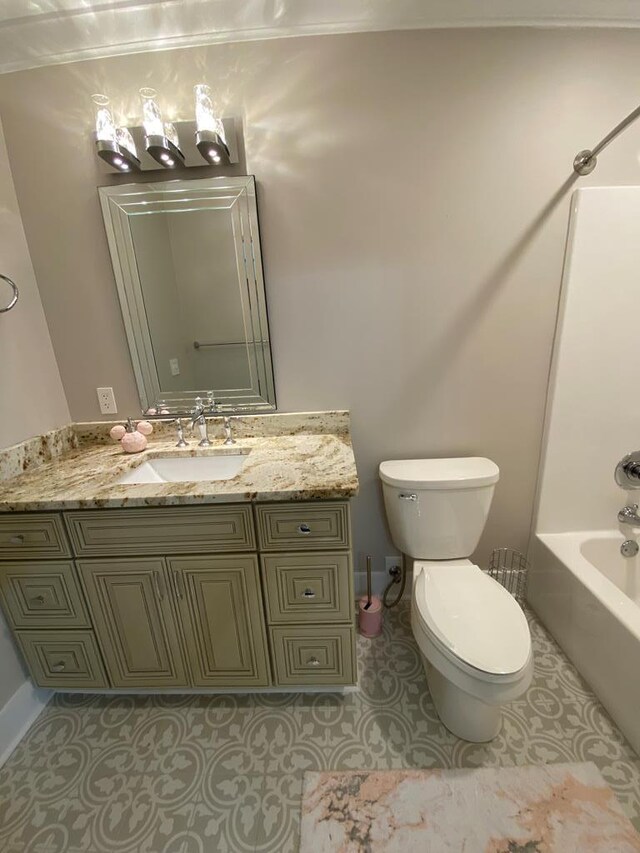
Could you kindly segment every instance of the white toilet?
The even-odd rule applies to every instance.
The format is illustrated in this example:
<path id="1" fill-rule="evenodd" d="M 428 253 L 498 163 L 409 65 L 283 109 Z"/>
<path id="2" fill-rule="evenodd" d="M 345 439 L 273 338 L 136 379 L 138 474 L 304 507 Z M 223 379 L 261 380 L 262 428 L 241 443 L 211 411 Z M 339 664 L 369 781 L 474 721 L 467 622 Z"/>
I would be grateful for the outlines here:
<path id="1" fill-rule="evenodd" d="M 521 695 L 531 683 L 533 664 L 530 633 L 523 611 L 507 591 L 467 558 L 475 550 L 485 525 L 499 473 L 498 466 L 487 458 L 464 458 L 385 461 L 379 467 L 387 516 L 394 544 L 407 556 L 413 558 L 413 585 L 411 611 L 412 630 L 421 652 L 433 701 L 443 724 L 460 738 L 474 742 L 488 742 L 497 735 L 501 726 L 501 706 Z"/>

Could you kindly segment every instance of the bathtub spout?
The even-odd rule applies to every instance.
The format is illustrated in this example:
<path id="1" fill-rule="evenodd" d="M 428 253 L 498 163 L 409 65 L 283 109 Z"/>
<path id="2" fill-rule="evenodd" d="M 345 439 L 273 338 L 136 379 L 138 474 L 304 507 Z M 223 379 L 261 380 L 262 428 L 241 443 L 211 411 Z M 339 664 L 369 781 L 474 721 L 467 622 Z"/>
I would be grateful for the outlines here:
<path id="1" fill-rule="evenodd" d="M 625 524 L 633 526 L 640 527 L 640 515 L 638 515 L 638 504 L 632 504 L 624 507 L 618 514 L 618 520 L 621 524 Z"/>

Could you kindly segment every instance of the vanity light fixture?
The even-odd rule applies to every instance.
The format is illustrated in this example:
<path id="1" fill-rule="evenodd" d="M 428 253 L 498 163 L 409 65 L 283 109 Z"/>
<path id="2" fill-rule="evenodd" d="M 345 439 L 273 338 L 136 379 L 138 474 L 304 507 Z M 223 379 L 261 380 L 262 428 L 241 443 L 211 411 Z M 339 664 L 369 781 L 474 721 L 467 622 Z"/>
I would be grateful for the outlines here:
<path id="1" fill-rule="evenodd" d="M 184 164 L 184 155 L 180 149 L 178 135 L 173 123 L 163 121 L 159 107 L 155 99 L 157 94 L 155 89 L 147 87 L 140 89 L 143 111 L 143 122 L 145 137 L 145 148 L 149 155 L 164 168 L 175 168 Z"/>
<path id="2" fill-rule="evenodd" d="M 98 156 L 118 171 L 125 172 L 138 171 L 140 167 L 140 162 L 137 156 L 136 146 L 128 129 L 124 127 L 116 127 L 109 105 L 109 98 L 102 94 L 93 94 L 92 99 L 97 108 L 96 113 L 96 147 Z"/>
<path id="3" fill-rule="evenodd" d="M 204 160 L 213 165 L 229 165 L 230 157 L 225 135 L 224 127 L 221 119 L 216 113 L 213 106 L 210 87 L 205 84 L 198 84 L 194 87 L 195 99 L 196 131 L 195 136 L 197 148 Z"/>

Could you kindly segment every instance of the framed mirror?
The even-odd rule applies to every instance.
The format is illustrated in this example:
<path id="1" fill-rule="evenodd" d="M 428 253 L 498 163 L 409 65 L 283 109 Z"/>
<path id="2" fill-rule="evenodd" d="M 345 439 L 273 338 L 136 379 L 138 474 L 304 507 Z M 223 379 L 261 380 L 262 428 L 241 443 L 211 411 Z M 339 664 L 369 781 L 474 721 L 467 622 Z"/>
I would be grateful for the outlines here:
<path id="1" fill-rule="evenodd" d="M 98 188 L 126 333 L 143 410 L 163 403 L 172 410 L 189 410 L 197 397 L 212 400 L 222 410 L 267 411 L 276 409 L 275 392 L 257 213 L 255 182 L 252 175 L 112 186 Z"/>

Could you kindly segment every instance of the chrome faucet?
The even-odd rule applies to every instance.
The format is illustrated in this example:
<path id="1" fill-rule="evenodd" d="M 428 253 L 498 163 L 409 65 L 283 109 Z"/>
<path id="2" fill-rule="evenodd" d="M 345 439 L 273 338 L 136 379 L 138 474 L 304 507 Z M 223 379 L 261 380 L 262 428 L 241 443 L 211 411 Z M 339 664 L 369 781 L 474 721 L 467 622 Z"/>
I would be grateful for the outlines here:
<path id="1" fill-rule="evenodd" d="M 177 442 L 176 447 L 183 448 L 187 446 L 187 443 L 184 438 L 184 434 L 182 420 L 180 417 L 177 417 L 174 422 L 176 424 L 178 441 Z"/>
<path id="2" fill-rule="evenodd" d="M 621 524 L 625 524 L 633 526 L 640 527 L 640 515 L 638 515 L 638 504 L 634 504 L 632 505 L 628 505 L 618 512 L 618 520 Z"/>
<path id="3" fill-rule="evenodd" d="M 232 427 L 231 418 L 225 415 L 223 422 L 224 432 L 225 436 L 224 445 L 232 445 L 236 444 L 236 442 L 232 435 Z"/>
<path id="4" fill-rule="evenodd" d="M 211 442 L 208 437 L 207 428 L 207 424 L 205 414 L 206 410 L 201 398 L 197 397 L 195 401 L 195 406 L 191 413 L 192 420 L 191 423 L 191 429 L 193 430 L 197 424 L 200 435 L 200 439 L 198 446 L 203 447 L 207 447 L 211 446 Z"/>

